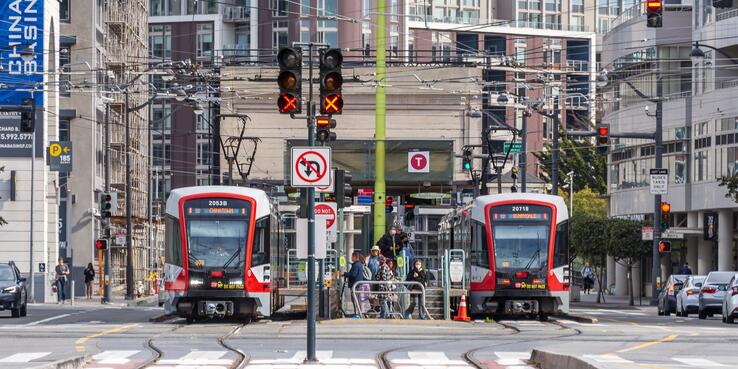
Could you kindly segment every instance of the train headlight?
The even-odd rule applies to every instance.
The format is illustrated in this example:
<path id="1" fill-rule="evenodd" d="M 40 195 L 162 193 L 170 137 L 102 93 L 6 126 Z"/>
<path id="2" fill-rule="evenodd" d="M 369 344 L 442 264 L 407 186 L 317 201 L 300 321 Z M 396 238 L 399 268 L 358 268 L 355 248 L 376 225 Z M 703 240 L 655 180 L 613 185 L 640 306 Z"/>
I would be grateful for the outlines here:
<path id="1" fill-rule="evenodd" d="M 199 279 L 197 279 L 191 278 L 189 282 L 191 286 L 199 286 L 203 285 L 203 280 Z"/>
<path id="2" fill-rule="evenodd" d="M 229 282 L 229 284 L 238 285 L 243 285 L 243 281 L 240 279 L 231 279 Z"/>

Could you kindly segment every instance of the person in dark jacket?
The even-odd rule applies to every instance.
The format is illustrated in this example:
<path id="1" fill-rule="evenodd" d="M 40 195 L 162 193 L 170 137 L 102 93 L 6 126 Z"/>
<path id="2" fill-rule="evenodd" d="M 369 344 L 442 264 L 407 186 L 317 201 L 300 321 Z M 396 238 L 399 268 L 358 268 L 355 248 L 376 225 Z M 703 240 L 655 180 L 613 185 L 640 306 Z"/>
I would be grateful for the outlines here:
<path id="1" fill-rule="evenodd" d="M 685 275 L 692 275 L 692 271 L 688 263 L 685 262 L 683 266 L 679 269 L 678 274 Z"/>
<path id="2" fill-rule="evenodd" d="M 347 279 L 348 287 L 352 290 L 355 284 L 364 280 L 363 275 L 363 270 L 364 266 L 363 262 L 363 258 L 360 252 L 354 251 L 351 256 L 352 265 L 349 272 L 344 273 L 344 277 Z M 355 314 L 359 314 L 359 310 L 355 300 L 353 298 L 351 299 Z"/>
<path id="3" fill-rule="evenodd" d="M 415 308 L 416 302 L 419 307 L 419 317 L 422 321 L 426 319 L 424 303 L 420 293 L 423 289 L 419 286 L 415 285 L 409 288 L 409 290 L 418 294 L 410 294 L 411 302 L 404 314 L 404 319 L 410 319 L 411 316 Z M 407 274 L 406 281 L 420 282 L 425 287 L 427 280 L 427 276 L 422 264 L 422 260 L 416 259 L 411 270 Z"/>
<path id="4" fill-rule="evenodd" d="M 92 263 L 89 263 L 84 271 L 84 280 L 86 288 L 86 296 L 88 300 L 92 300 L 93 290 L 93 283 L 95 275 L 94 267 L 93 267 Z"/>
<path id="5" fill-rule="evenodd" d="M 389 232 L 381 237 L 377 244 L 380 248 L 382 255 L 389 259 L 396 259 L 402 249 L 400 235 L 397 228 L 393 226 L 389 230 Z"/>

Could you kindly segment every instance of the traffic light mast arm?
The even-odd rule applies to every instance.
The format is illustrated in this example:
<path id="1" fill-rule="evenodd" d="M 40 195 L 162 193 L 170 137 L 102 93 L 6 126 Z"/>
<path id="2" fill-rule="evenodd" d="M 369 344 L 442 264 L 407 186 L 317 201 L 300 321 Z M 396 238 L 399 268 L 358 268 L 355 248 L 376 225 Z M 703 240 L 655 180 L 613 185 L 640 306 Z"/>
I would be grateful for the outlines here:
<path id="1" fill-rule="evenodd" d="M 609 133 L 608 136 L 616 138 L 627 138 L 646 139 L 655 140 L 655 133 L 629 132 L 622 132 L 620 133 Z M 597 131 L 585 131 L 571 130 L 567 130 L 566 133 L 568 136 L 579 137 L 595 137 L 599 135 Z"/>
<path id="2" fill-rule="evenodd" d="M 0 112 L 32 112 L 34 108 L 30 105 L 0 105 Z"/>

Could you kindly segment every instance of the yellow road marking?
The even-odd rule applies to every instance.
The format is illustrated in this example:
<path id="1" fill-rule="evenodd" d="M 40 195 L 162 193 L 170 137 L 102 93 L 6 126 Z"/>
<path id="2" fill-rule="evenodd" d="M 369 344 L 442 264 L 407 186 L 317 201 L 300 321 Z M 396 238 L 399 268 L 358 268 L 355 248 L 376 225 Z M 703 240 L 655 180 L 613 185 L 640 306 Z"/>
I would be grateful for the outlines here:
<path id="1" fill-rule="evenodd" d="M 616 353 L 623 353 L 637 350 L 663 343 L 672 341 L 676 339 L 679 335 L 670 335 L 665 337 L 655 340 L 643 343 L 629 348 L 623 349 L 616 351 Z"/>
<path id="2" fill-rule="evenodd" d="M 75 341 L 75 347 L 77 352 L 84 352 L 85 350 L 84 345 L 88 340 L 105 336 L 110 334 L 117 333 L 133 328 L 138 326 L 140 324 L 135 323 L 131 324 L 128 324 L 108 329 L 85 337 L 80 338 Z"/>

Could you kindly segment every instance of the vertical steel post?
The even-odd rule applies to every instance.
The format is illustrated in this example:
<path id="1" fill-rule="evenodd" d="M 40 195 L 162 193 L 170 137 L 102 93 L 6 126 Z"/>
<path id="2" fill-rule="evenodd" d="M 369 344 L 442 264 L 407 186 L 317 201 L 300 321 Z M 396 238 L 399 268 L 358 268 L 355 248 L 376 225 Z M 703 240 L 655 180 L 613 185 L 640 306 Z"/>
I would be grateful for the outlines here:
<path id="1" fill-rule="evenodd" d="M 521 170 L 520 174 L 521 182 L 521 192 L 526 193 L 527 176 L 526 178 L 527 168 L 527 116 L 528 112 L 524 110 L 522 116 L 521 139 L 521 147 L 520 166 Z"/>
<path id="2" fill-rule="evenodd" d="M 310 363 L 317 362 L 316 353 L 316 335 L 315 282 L 316 278 L 315 261 L 315 240 L 314 187 L 308 187 L 306 191 L 308 208 L 307 210 L 308 224 L 308 261 L 307 306 L 307 356 L 305 362 Z M 309 91 L 308 102 L 308 146 L 315 146 L 314 120 L 313 93 L 313 66 L 312 55 L 313 43 L 308 44 L 308 65 L 309 69 L 308 78 Z"/>
<path id="3" fill-rule="evenodd" d="M 661 208 L 660 208 L 662 197 L 661 195 L 654 195 L 653 241 L 652 260 L 652 295 L 650 303 L 653 307 L 658 304 L 658 295 L 657 280 L 661 275 L 661 263 L 659 249 L 659 244 L 661 237 L 660 223 L 661 213 Z M 655 146 L 655 168 L 662 168 L 662 136 L 663 102 L 663 84 L 661 70 L 660 72 L 660 65 L 657 69 L 656 94 L 657 92 L 656 109 Z"/>
<path id="4" fill-rule="evenodd" d="M 107 101 L 105 104 L 104 123 L 105 124 L 104 131 L 104 191 L 109 194 L 110 190 L 110 123 L 109 121 L 110 105 Z M 109 303 L 111 298 L 110 271 L 110 260 L 111 254 L 110 247 L 112 243 L 109 236 L 111 234 L 109 218 L 104 221 L 104 234 L 109 243 L 108 248 L 104 253 L 104 266 L 103 283 L 104 292 L 102 302 L 105 303 Z"/>
<path id="5" fill-rule="evenodd" d="M 127 263 L 126 268 L 126 299 L 131 301 L 134 297 L 134 283 L 132 232 L 132 205 L 131 172 L 130 147 L 131 141 L 130 130 L 129 91 L 127 85 L 124 92 L 125 100 L 125 190 L 126 212 L 126 242 L 127 252 L 126 259 Z"/>
<path id="6" fill-rule="evenodd" d="M 36 133 L 35 129 L 36 117 L 36 110 L 35 99 L 32 92 L 31 95 L 32 101 L 32 125 L 34 128 L 31 139 L 32 143 L 31 154 L 31 183 L 30 187 L 31 191 L 30 198 L 30 209 L 29 250 L 30 254 L 29 263 L 30 293 L 31 296 L 30 301 L 35 303 L 35 289 L 34 266 L 34 221 L 35 187 L 35 165 L 36 157 L 35 153 L 36 149 Z"/>
<path id="7" fill-rule="evenodd" d="M 376 79 L 378 82 L 376 87 L 375 106 L 375 175 L 374 198 L 374 231 L 373 242 L 377 242 L 385 233 L 386 220 L 385 211 L 385 197 L 386 193 L 385 174 L 385 139 L 386 117 L 386 103 L 385 86 L 387 82 L 385 78 L 386 52 L 386 19 L 386 1 L 380 0 L 377 4 L 376 53 Z"/>
<path id="8" fill-rule="evenodd" d="M 552 133 L 552 164 L 551 182 L 552 186 L 551 195 L 558 195 L 558 186 L 559 178 L 558 180 L 559 160 L 559 131 L 560 121 L 559 114 L 560 116 L 559 105 L 559 95 L 555 95 L 553 102 Z"/>

